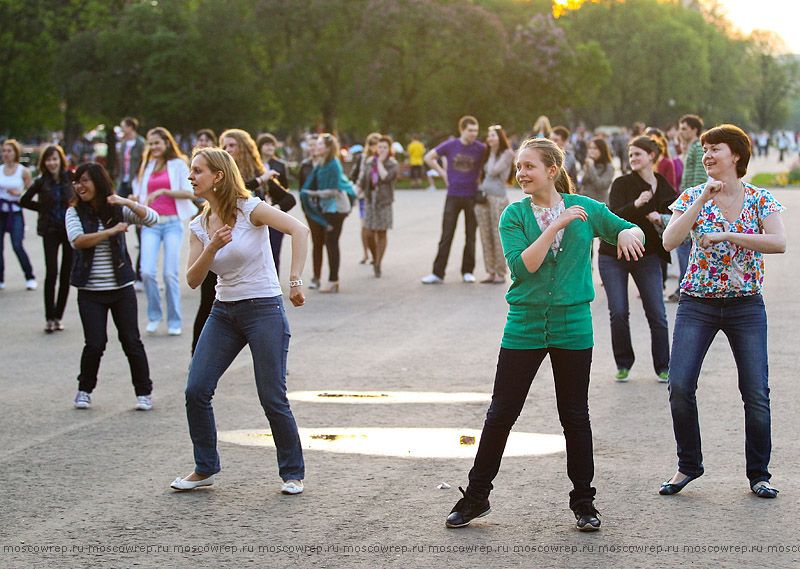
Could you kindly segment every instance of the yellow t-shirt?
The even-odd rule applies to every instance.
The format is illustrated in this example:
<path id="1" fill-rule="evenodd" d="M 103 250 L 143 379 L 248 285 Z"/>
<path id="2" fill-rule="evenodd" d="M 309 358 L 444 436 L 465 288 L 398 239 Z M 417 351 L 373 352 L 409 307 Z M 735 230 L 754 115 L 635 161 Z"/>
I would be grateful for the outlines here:
<path id="1" fill-rule="evenodd" d="M 425 150 L 424 146 L 421 142 L 417 141 L 413 141 L 408 145 L 407 150 L 409 157 L 409 162 L 411 166 L 419 166 L 423 165 L 423 158 Z"/>

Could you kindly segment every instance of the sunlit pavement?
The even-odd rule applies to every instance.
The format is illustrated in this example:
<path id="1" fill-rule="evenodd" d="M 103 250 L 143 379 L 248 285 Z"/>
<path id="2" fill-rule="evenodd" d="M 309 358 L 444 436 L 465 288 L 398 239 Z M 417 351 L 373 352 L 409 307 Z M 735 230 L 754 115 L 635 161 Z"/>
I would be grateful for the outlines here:
<path id="1" fill-rule="evenodd" d="M 292 332 L 287 383 L 290 392 L 392 394 L 396 402 L 321 402 L 313 397 L 290 399 L 300 429 L 325 449 L 306 448 L 306 491 L 300 496 L 281 496 L 274 448 L 226 443 L 230 431 L 269 432 L 257 398 L 247 349 L 221 379 L 215 401 L 222 469 L 213 486 L 203 492 L 174 494 L 168 483 L 192 471 L 193 463 L 183 401 L 193 318 L 199 294 L 183 284 L 183 336 L 144 336 L 155 387 L 153 411 L 137 413 L 128 368 L 112 327 L 90 411 L 72 409 L 83 338 L 73 289 L 64 320 L 66 331 L 45 335 L 42 303 L 43 255 L 33 216 L 26 212 L 26 243 L 41 289 L 29 293 L 10 246 L 5 247 L 6 289 L 0 293 L 0 382 L 5 404 L 0 419 L 0 456 L 4 458 L 2 512 L 0 567 L 80 567 L 101 562 L 114 567 L 242 566 L 251 562 L 270 567 L 436 566 L 469 565 L 514 567 L 524 560 L 545 567 L 673 567 L 694 563 L 699 567 L 796 566 L 796 518 L 800 456 L 795 417 L 800 413 L 800 392 L 796 389 L 798 296 L 799 192 L 783 189 L 774 193 L 785 206 L 789 253 L 768 258 L 765 295 L 770 325 L 770 379 L 773 414 L 773 482 L 782 492 L 776 500 L 759 500 L 748 490 L 744 474 L 743 415 L 732 356 L 723 336 L 716 340 L 705 363 L 698 393 L 707 474 L 677 496 L 661 497 L 656 492 L 677 466 L 665 385 L 657 383 L 649 358 L 649 333 L 641 306 L 631 286 L 631 322 L 637 359 L 628 384 L 614 383 L 606 301 L 600 286 L 593 307 L 595 336 L 590 407 L 594 435 L 597 505 L 602 514 L 603 530 L 590 537 L 576 531 L 567 504 L 569 487 L 564 452 L 505 458 L 495 484 L 491 515 L 462 530 L 446 530 L 444 520 L 466 483 L 474 448 L 468 437 L 480 432 L 488 403 L 505 315 L 504 287 L 461 283 L 459 265 L 463 241 L 463 220 L 458 227 L 444 286 L 423 286 L 418 280 L 430 271 L 439 235 L 444 192 L 398 191 L 382 278 L 376 280 L 369 265 L 360 265 L 359 221 L 354 214 L 345 221 L 340 294 L 326 295 L 307 290 L 307 306 L 286 309 Z M 410 433 L 412 429 L 431 429 L 412 450 L 430 444 L 434 433 L 455 432 L 462 457 L 396 455 L 409 438 L 381 439 L 378 452 L 330 452 L 335 435 Z M 547 360 L 534 383 L 514 432 L 561 437 Z M 433 398 L 404 401 L 416 393 L 479 394 L 468 400 Z M 286 285 L 290 249 L 284 240 L 282 284 Z M 145 296 L 139 293 L 140 330 L 146 323 Z M 477 278 L 485 275 L 478 239 Z M 671 327 L 676 305 L 667 305 Z M 476 547 L 485 547 L 475 562 Z"/>

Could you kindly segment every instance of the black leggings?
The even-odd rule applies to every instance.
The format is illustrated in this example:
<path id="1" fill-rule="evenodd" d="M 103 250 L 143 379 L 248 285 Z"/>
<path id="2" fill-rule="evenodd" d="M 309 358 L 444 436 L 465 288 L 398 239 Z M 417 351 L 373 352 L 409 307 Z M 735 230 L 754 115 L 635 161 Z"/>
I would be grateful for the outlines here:
<path id="1" fill-rule="evenodd" d="M 43 237 L 43 242 L 46 270 L 44 285 L 45 316 L 47 320 L 61 320 L 63 316 L 70 289 L 70 275 L 73 253 L 65 230 L 49 230 Z M 59 272 L 58 253 L 59 246 L 62 250 L 61 263 Z M 56 298 L 56 285 L 58 281 L 58 294 Z"/>
<path id="2" fill-rule="evenodd" d="M 323 216 L 328 223 L 328 227 L 325 234 L 325 245 L 327 250 L 329 263 L 329 282 L 338 282 L 339 278 L 340 254 L 339 241 L 344 221 L 348 214 L 342 213 L 327 213 Z"/>

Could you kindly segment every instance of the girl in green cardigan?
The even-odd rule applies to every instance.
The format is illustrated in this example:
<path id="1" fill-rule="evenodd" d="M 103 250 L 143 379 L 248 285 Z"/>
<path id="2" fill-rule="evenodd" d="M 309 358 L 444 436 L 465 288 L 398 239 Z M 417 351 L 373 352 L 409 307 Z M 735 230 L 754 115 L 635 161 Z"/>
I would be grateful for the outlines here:
<path id="1" fill-rule="evenodd" d="M 644 254 L 643 233 L 638 227 L 612 214 L 604 204 L 573 193 L 572 183 L 563 166 L 564 153 L 549 139 L 528 139 L 520 148 L 516 163 L 516 178 L 524 192 L 530 196 L 507 207 L 500 220 L 501 240 L 513 281 L 506 296 L 509 312 L 499 355 L 493 393 L 467 489 L 447 518 L 446 527 L 465 527 L 475 518 L 484 516 L 491 512 L 488 499 L 511 428 L 521 411 L 531 384 L 545 356 L 549 354 L 553 371 L 558 411 L 566 442 L 568 475 L 573 484 L 569 504 L 577 520 L 577 528 L 584 531 L 598 530 L 600 522 L 593 504 L 595 489 L 591 484 L 594 472 L 591 428 L 588 411 L 588 389 L 593 340 L 590 304 L 594 297 L 591 267 L 592 238 L 599 237 L 617 246 L 618 257 L 636 261 Z"/>

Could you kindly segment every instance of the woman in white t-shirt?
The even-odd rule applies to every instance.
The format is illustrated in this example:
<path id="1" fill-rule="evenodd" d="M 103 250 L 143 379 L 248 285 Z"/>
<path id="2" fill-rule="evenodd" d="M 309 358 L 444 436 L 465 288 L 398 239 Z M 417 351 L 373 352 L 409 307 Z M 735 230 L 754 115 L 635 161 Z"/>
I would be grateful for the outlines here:
<path id="1" fill-rule="evenodd" d="M 305 300 L 300 278 L 307 254 L 309 229 L 298 220 L 256 198 L 250 197 L 234 160 L 226 151 L 215 148 L 195 149 L 189 176 L 195 195 L 206 200 L 204 212 L 190 223 L 190 248 L 187 272 L 188 285 L 196 289 L 203 281 L 210 269 L 217 274 L 216 299 L 199 339 L 193 356 L 186 388 L 186 405 L 190 434 L 194 445 L 195 469 L 189 476 L 174 480 L 171 487 L 177 490 L 188 490 L 212 484 L 220 466 L 216 445 L 216 429 L 211 401 L 220 377 L 246 344 L 250 347 L 259 399 L 268 419 L 276 447 L 283 494 L 297 494 L 303 491 L 304 463 L 297 427 L 286 396 L 286 359 L 290 336 L 269 241 L 268 226 L 291 236 L 292 248 L 289 298 L 294 306 L 302 306 Z"/>

